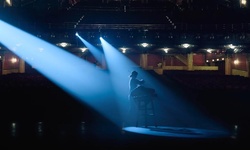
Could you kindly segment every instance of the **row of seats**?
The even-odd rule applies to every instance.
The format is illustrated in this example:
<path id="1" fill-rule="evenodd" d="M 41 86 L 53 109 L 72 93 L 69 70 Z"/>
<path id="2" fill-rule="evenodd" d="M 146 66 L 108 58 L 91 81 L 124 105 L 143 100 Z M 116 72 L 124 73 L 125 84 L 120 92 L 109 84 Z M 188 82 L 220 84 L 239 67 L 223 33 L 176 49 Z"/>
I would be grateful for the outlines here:
<path id="1" fill-rule="evenodd" d="M 182 85 L 193 89 L 206 90 L 210 89 L 215 90 L 235 90 L 250 91 L 250 78 L 245 77 L 236 75 L 223 75 L 215 71 L 165 71 L 164 74 L 165 75 L 173 79 Z"/>
<path id="2" fill-rule="evenodd" d="M 23 87 L 24 88 L 54 88 L 55 86 L 52 82 L 43 76 L 42 75 L 34 74 L 15 73 L 14 73 L 6 75 L 1 75 L 0 78 L 0 89 L 4 90 L 4 89 L 8 88 L 12 88 L 12 89 L 16 88 L 19 89 Z"/>

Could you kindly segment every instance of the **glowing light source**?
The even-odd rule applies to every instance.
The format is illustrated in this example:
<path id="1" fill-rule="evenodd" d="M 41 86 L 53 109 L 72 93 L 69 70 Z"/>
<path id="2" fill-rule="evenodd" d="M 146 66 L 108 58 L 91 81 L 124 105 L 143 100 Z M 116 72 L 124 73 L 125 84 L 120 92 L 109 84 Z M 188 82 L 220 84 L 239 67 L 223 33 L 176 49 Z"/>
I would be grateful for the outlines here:
<path id="1" fill-rule="evenodd" d="M 239 60 L 237 58 L 235 61 L 234 59 L 234 64 L 237 65 L 239 64 Z"/>
<path id="2" fill-rule="evenodd" d="M 15 57 L 11 58 L 10 62 L 11 60 L 11 63 L 16 63 L 17 62 L 17 58 L 13 58 Z"/>
<path id="3" fill-rule="evenodd" d="M 189 48 L 190 46 L 191 45 L 186 43 L 181 45 L 185 48 Z"/>
<path id="4" fill-rule="evenodd" d="M 84 52 L 88 49 L 85 47 L 84 48 L 80 48 L 81 51 Z"/>
<path id="5" fill-rule="evenodd" d="M 163 48 L 163 51 L 166 53 L 168 53 L 169 48 L 168 50 L 168 48 Z"/>
<path id="6" fill-rule="evenodd" d="M 150 45 L 147 43 L 142 43 L 141 46 L 144 47 L 148 47 Z"/>
<path id="7" fill-rule="evenodd" d="M 229 44 L 228 47 L 232 49 L 236 48 L 235 47 L 233 44 Z"/>
<path id="8" fill-rule="evenodd" d="M 122 53 L 126 53 L 127 48 L 123 48 L 125 47 L 119 49 L 123 50 L 122 51 Z"/>
<path id="9" fill-rule="evenodd" d="M 71 45 L 71 44 L 64 42 L 60 43 L 59 43 L 56 45 L 63 47 L 67 47 Z"/>
<path id="10" fill-rule="evenodd" d="M 212 48 L 211 50 L 210 48 L 206 50 L 208 53 L 212 53 Z"/>
<path id="11" fill-rule="evenodd" d="M 247 6 L 247 0 L 240 0 L 240 5 L 242 8 Z"/>
<path id="12" fill-rule="evenodd" d="M 5 0 L 5 4 L 9 6 L 12 6 L 12 0 Z"/>

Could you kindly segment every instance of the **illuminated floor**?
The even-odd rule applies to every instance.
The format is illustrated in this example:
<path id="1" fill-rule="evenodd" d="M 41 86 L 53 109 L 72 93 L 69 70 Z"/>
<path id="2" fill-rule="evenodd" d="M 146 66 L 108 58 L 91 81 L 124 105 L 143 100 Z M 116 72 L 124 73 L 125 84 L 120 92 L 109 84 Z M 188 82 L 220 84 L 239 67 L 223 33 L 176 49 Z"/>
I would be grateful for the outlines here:
<path id="1" fill-rule="evenodd" d="M 150 126 L 146 127 L 126 127 L 125 126 L 124 131 L 131 132 L 139 134 L 142 134 L 154 136 L 159 136 L 171 138 L 187 138 L 198 139 L 219 138 L 229 138 L 232 136 L 231 134 L 224 131 L 213 130 L 203 129 L 192 128 L 176 127 L 160 126 L 154 127 L 156 126 Z"/>

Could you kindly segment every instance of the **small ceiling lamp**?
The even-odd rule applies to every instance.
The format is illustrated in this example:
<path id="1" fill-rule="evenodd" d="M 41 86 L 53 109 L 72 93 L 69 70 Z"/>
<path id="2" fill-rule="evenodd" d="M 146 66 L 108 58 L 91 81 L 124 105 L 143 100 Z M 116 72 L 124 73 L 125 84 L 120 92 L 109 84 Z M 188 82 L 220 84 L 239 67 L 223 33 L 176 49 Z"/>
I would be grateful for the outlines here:
<path id="1" fill-rule="evenodd" d="M 168 50 L 168 48 L 163 48 L 163 51 L 166 53 L 168 53 L 169 48 Z"/>
<path id="2" fill-rule="evenodd" d="M 139 44 L 143 47 L 144 47 L 144 48 L 149 46 L 149 44 L 147 43 L 141 43 L 143 44 Z"/>
<path id="3" fill-rule="evenodd" d="M 83 47 L 79 49 L 83 52 L 84 52 L 88 49 L 85 47 Z"/>
<path id="4" fill-rule="evenodd" d="M 63 43 L 59 43 L 56 45 L 64 48 L 70 46 L 70 44 L 65 42 L 61 42 Z"/>
<path id="5" fill-rule="evenodd" d="M 121 47 L 123 48 L 119 48 L 122 50 L 122 53 L 126 53 L 127 48 Z"/>
<path id="6" fill-rule="evenodd" d="M 189 46 L 191 45 L 186 43 L 181 45 L 183 46 L 181 47 L 187 48 L 191 47 Z"/>

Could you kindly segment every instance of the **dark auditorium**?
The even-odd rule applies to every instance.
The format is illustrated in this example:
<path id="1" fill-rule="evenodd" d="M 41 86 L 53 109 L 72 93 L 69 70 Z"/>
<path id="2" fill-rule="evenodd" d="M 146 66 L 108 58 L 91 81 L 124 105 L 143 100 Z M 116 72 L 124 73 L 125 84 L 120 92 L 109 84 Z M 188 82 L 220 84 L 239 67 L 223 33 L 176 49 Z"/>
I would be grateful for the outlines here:
<path id="1" fill-rule="evenodd" d="M 0 146 L 2 150 L 30 149 L 34 150 L 57 149 L 73 150 L 78 149 L 118 150 L 123 149 L 176 149 L 180 148 L 191 149 L 244 149 L 250 148 L 249 142 L 250 130 L 250 102 L 248 98 L 250 90 L 250 0 L 0 0 L 0 89 L 1 97 L 0 114 Z"/>

